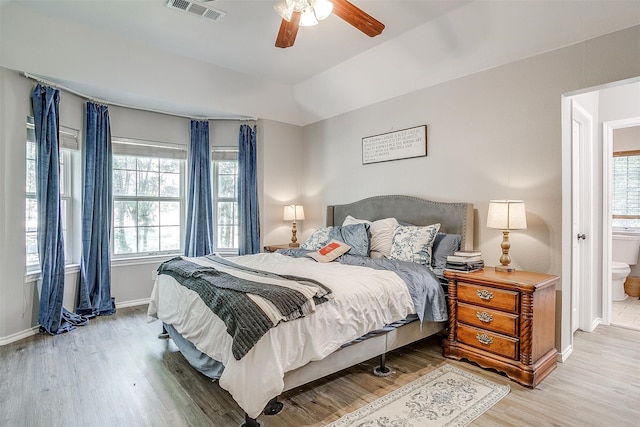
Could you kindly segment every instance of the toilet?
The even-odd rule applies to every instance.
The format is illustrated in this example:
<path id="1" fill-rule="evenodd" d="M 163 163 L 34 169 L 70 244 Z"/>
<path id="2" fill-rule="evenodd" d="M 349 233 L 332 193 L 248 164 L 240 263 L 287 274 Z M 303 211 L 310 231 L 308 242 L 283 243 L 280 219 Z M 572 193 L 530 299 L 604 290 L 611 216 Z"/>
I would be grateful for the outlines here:
<path id="1" fill-rule="evenodd" d="M 612 276 L 612 301 L 624 301 L 627 297 L 624 290 L 624 283 L 631 270 L 630 265 L 637 264 L 640 251 L 640 235 L 635 235 L 613 234 L 612 239 L 612 262 L 611 266 Z"/>

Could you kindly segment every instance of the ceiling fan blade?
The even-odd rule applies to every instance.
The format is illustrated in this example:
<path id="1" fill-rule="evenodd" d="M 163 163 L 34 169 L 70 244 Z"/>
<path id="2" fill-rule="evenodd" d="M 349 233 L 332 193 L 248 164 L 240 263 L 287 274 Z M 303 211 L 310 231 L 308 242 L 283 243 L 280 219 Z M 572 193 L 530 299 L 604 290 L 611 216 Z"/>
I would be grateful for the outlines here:
<path id="1" fill-rule="evenodd" d="M 290 21 L 283 19 L 282 20 L 275 44 L 275 46 L 281 48 L 285 48 L 293 46 L 299 29 L 299 25 L 301 13 L 299 12 L 293 12 Z"/>
<path id="2" fill-rule="evenodd" d="M 374 37 L 382 33 L 385 26 L 380 22 L 353 4 L 346 0 L 332 0 L 333 4 L 333 13 L 361 31 L 370 37 Z"/>

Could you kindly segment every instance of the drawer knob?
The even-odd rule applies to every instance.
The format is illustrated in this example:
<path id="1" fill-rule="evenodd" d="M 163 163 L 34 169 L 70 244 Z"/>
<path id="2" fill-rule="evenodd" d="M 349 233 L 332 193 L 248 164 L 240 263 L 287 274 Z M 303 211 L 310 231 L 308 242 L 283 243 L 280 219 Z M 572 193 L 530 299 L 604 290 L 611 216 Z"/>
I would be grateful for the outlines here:
<path id="1" fill-rule="evenodd" d="M 479 342 L 486 345 L 489 345 L 493 343 L 493 339 L 487 335 L 483 333 L 481 334 L 476 334 L 476 337 Z"/>
<path id="2" fill-rule="evenodd" d="M 476 292 L 479 298 L 486 301 L 489 301 L 494 298 L 494 296 L 493 292 L 488 291 L 485 289 L 481 289 L 483 290 L 479 290 Z"/>
<path id="3" fill-rule="evenodd" d="M 476 315 L 479 320 L 484 323 L 489 323 L 493 320 L 493 316 L 484 311 L 482 312 L 477 312 Z"/>

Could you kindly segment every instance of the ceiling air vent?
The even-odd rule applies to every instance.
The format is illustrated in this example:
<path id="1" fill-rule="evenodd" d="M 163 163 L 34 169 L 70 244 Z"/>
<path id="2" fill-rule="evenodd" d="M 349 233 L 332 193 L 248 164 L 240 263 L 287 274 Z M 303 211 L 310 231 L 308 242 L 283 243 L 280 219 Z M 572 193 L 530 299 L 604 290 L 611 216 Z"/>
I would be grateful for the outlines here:
<path id="1" fill-rule="evenodd" d="M 167 7 L 187 12 L 218 22 L 223 18 L 226 12 L 209 6 L 201 2 L 185 0 L 168 0 Z"/>

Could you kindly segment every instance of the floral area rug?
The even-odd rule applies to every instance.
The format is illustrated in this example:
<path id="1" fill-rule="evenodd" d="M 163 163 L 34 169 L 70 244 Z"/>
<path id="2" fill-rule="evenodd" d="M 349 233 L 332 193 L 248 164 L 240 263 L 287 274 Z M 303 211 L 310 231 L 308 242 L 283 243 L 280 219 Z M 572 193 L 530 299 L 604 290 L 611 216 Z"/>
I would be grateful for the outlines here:
<path id="1" fill-rule="evenodd" d="M 510 389 L 508 385 L 502 386 L 447 364 L 437 368 L 433 371 L 406 385 L 349 414 L 330 424 L 326 427 L 385 427 L 466 426 L 509 393 Z"/>

